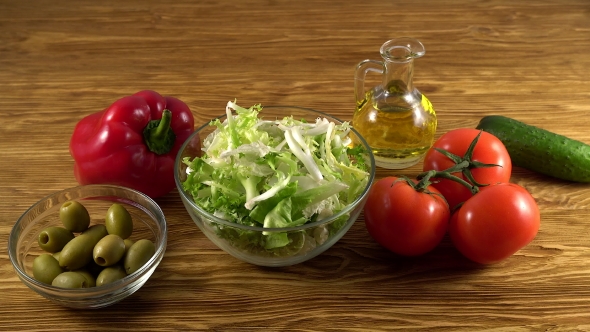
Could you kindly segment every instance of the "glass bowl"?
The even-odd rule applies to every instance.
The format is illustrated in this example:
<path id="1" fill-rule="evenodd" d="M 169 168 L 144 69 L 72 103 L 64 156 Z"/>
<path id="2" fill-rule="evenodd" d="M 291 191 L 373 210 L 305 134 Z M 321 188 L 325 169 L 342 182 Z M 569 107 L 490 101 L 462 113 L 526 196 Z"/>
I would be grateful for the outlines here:
<path id="1" fill-rule="evenodd" d="M 73 308 L 99 308 L 108 306 L 123 300 L 141 288 L 152 274 L 163 258 L 167 242 L 167 227 L 164 215 L 157 203 L 147 196 L 135 190 L 123 187 L 108 185 L 87 185 L 67 189 L 50 195 L 42 199 L 28 209 L 16 222 L 10 234 L 8 245 L 10 260 L 18 276 L 24 284 L 34 291 L 57 304 Z M 45 252 L 39 247 L 37 240 L 41 231 L 48 226 L 62 226 L 59 216 L 60 207 L 63 203 L 70 200 L 78 201 L 86 207 L 91 217 L 90 225 L 103 224 L 107 210 L 114 203 L 118 203 L 124 206 L 132 216 L 134 229 L 130 239 L 134 240 L 145 239 L 151 240 L 155 245 L 155 254 L 143 267 L 122 279 L 102 286 L 78 289 L 70 289 L 55 287 L 41 282 L 34 279 L 32 269 L 33 261 L 36 257 Z"/>
<path id="2" fill-rule="evenodd" d="M 354 145 L 359 145 L 364 149 L 368 175 L 368 180 L 360 195 L 350 204 L 337 213 L 329 217 L 295 227 L 283 228 L 267 228 L 244 225 L 222 219 L 206 211 L 194 202 L 192 195 L 184 190 L 182 184 L 187 178 L 186 171 L 187 165 L 182 161 L 187 157 L 191 160 L 196 156 L 200 155 L 201 141 L 217 128 L 207 123 L 199 128 L 191 135 L 180 149 L 175 162 L 175 180 L 183 203 L 191 218 L 203 233 L 217 246 L 231 255 L 243 261 L 257 265 L 275 267 L 294 265 L 310 259 L 322 253 L 341 239 L 354 223 L 363 209 L 371 185 L 375 176 L 375 166 L 373 154 L 367 143 L 359 133 L 353 129 L 348 133 Z M 290 106 L 265 106 L 259 113 L 258 117 L 267 120 L 282 119 L 287 116 L 292 116 L 297 120 L 304 119 L 309 122 L 314 122 L 319 117 L 323 117 L 339 125 L 344 122 L 325 113 L 310 109 Z M 279 249 L 267 250 L 260 245 L 260 238 L 265 235 L 278 232 L 286 233 L 290 244 Z M 223 122 L 226 118 L 225 114 L 216 118 Z"/>

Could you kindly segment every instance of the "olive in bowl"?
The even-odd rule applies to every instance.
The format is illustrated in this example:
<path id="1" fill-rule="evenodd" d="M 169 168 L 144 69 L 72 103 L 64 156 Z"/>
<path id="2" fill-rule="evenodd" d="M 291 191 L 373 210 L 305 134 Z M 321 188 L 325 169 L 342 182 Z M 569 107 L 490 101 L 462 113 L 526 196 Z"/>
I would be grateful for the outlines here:
<path id="1" fill-rule="evenodd" d="M 9 238 L 9 257 L 16 273 L 23 283 L 34 291 L 57 304 L 74 308 L 102 308 L 121 301 L 141 288 L 153 273 L 163 258 L 167 242 L 167 227 L 164 215 L 157 203 L 147 196 L 135 190 L 119 186 L 105 185 L 89 185 L 71 188 L 49 195 L 32 206 L 16 221 Z M 132 234 L 121 242 L 115 241 L 117 245 L 123 244 L 123 250 L 128 251 L 136 243 L 142 240 L 150 241 L 153 246 L 153 253 L 140 264 L 134 261 L 134 270 L 127 274 L 124 267 L 124 259 L 119 248 L 113 259 L 111 243 L 95 246 L 108 235 L 105 219 L 107 212 L 114 205 L 120 205 L 128 212 L 132 226 Z M 69 202 L 77 202 L 71 205 L 81 205 L 87 210 L 89 218 L 88 225 L 84 220 L 78 225 L 79 217 L 69 219 L 64 216 L 63 207 L 71 207 Z M 74 237 L 65 243 L 60 243 L 54 246 L 42 246 L 44 242 L 50 243 L 58 232 L 46 231 L 62 227 Z M 103 263 L 104 267 L 96 263 L 94 258 L 96 248 L 101 249 L 96 260 Z M 81 237 L 84 244 L 68 244 Z M 125 275 L 112 271 L 116 268 L 120 269 Z M 99 276 L 105 268 L 109 268 L 105 275 Z M 116 264 L 109 265 L 114 258 L 118 258 Z M 128 230 L 129 225 L 122 228 Z"/>
<path id="2" fill-rule="evenodd" d="M 175 163 L 175 179 L 182 201 L 192 220 L 207 237 L 222 250 L 243 261 L 257 265 L 275 267 L 292 265 L 304 262 L 324 252 L 342 238 L 354 223 L 362 210 L 375 175 L 374 157 L 366 141 L 346 122 L 319 111 L 298 107 L 274 106 L 242 108 L 230 102 L 225 114 L 198 128 L 185 142 L 179 151 Z"/>

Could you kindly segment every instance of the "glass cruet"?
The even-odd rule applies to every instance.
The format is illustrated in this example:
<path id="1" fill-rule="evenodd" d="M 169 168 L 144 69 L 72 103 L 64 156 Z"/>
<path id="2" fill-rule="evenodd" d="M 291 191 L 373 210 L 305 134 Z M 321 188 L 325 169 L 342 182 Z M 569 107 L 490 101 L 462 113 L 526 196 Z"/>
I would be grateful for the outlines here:
<path id="1" fill-rule="evenodd" d="M 414 87 L 413 80 L 414 59 L 421 57 L 425 54 L 425 48 L 421 42 L 413 38 L 405 37 L 387 41 L 381 46 L 380 53 L 383 61 L 371 60 L 364 60 L 357 65 L 355 75 L 355 89 L 356 107 L 351 124 L 365 139 L 372 148 L 377 166 L 390 169 L 400 169 L 409 167 L 417 163 L 428 150 L 432 146 L 437 125 L 436 114 L 429 100 Z M 365 78 L 368 72 L 375 72 L 382 75 L 382 83 L 365 91 Z"/>

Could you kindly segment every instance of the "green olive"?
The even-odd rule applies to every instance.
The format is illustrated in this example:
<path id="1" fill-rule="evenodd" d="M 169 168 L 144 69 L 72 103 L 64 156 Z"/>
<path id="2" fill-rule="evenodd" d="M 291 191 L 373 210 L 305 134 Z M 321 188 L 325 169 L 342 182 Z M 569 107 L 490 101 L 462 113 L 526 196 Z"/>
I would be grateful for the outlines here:
<path id="1" fill-rule="evenodd" d="M 123 205 L 116 203 L 109 208 L 105 217 L 105 225 L 109 234 L 119 235 L 121 238 L 126 239 L 132 234 L 133 230 L 133 222 L 132 218 L 130 214 Z"/>
<path id="2" fill-rule="evenodd" d="M 62 249 L 68 242 L 74 238 L 74 234 L 70 231 L 62 227 L 56 226 L 51 226 L 46 228 L 41 231 L 38 237 L 38 243 L 41 248 L 47 252 L 54 253 L 62 250 Z"/>
<path id="3" fill-rule="evenodd" d="M 82 232 L 86 230 L 89 226 L 90 222 L 90 217 L 88 212 L 86 208 L 80 203 L 76 201 L 68 201 L 63 203 L 60 209 L 59 215 L 63 225 L 67 229 L 73 232 Z"/>
<path id="4" fill-rule="evenodd" d="M 146 239 L 141 239 L 134 243 L 129 249 L 124 258 L 124 264 L 125 270 L 127 274 L 131 274 L 139 269 L 146 263 L 150 260 L 155 253 L 155 245 L 150 241 Z"/>
<path id="5" fill-rule="evenodd" d="M 64 288 L 87 288 L 88 286 L 86 279 L 82 274 L 75 272 L 71 271 L 67 271 L 62 273 L 55 277 L 52 282 L 52 286 Z"/>
<path id="6" fill-rule="evenodd" d="M 119 236 L 114 234 L 109 234 L 103 238 L 94 246 L 93 253 L 93 258 L 96 263 L 101 266 L 108 266 L 116 264 L 123 256 L 125 252 L 125 243 L 123 239 Z"/>
<path id="7" fill-rule="evenodd" d="M 96 280 L 94 276 L 87 270 L 85 269 L 80 269 L 82 270 L 78 270 L 72 271 L 81 274 L 86 280 L 86 287 L 95 287 L 96 285 Z"/>
<path id="8" fill-rule="evenodd" d="M 59 263 L 59 257 L 61 253 L 61 251 L 59 251 L 52 254 L 52 255 Z"/>
<path id="9" fill-rule="evenodd" d="M 70 270 L 76 270 L 82 268 L 93 260 L 93 251 L 94 247 L 101 239 L 107 235 L 106 227 L 101 224 L 92 226 L 66 244 L 60 253 L 59 262 L 61 266 Z"/>
<path id="10" fill-rule="evenodd" d="M 125 245 L 125 254 L 129 249 L 135 242 L 133 240 L 129 239 L 125 239 L 124 241 Z"/>
<path id="11" fill-rule="evenodd" d="M 96 279 L 96 286 L 99 286 L 111 283 L 124 278 L 128 274 L 126 274 L 124 269 L 119 265 L 110 266 L 105 268 L 101 271 Z"/>
<path id="12" fill-rule="evenodd" d="M 51 254 L 45 253 L 35 258 L 33 262 L 33 275 L 35 279 L 39 281 L 50 285 L 55 277 L 65 271 L 59 266 L 59 263 Z"/>

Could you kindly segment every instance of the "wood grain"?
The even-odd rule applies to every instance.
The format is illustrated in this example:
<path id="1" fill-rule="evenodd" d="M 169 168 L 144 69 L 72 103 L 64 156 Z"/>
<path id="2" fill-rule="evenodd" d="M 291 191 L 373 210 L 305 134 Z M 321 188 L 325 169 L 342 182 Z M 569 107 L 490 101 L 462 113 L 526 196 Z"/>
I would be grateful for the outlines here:
<path id="1" fill-rule="evenodd" d="M 438 135 L 457 127 L 474 127 L 483 115 L 503 114 L 590 143 L 590 4 L 587 0 L 537 1 L 476 0 L 440 1 L 336 1 L 230 0 L 208 1 L 125 1 L 10 0 L 0 2 L 0 231 L 0 247 L 5 248 L 12 225 L 29 206 L 47 194 L 76 185 L 68 145 L 73 126 L 83 116 L 102 109 L 123 96 L 148 88 L 182 99 L 190 106 L 198 126 L 223 112 L 224 103 L 237 97 L 239 104 L 294 105 L 314 108 L 348 120 L 353 116 L 353 69 L 361 59 L 377 59 L 381 43 L 397 36 L 414 36 L 426 45 L 426 56 L 416 61 L 414 83 L 432 101 L 439 118 Z M 516 168 L 512 180 L 529 189 L 541 207 L 542 223 L 537 239 L 510 259 L 484 268 L 462 258 L 447 238 L 430 254 L 415 258 L 400 258 L 379 247 L 365 231 L 362 216 L 340 242 L 316 259 L 288 268 L 263 268 L 240 262 L 213 246 L 191 221 L 175 191 L 158 200 L 169 221 L 169 244 L 163 262 L 144 287 L 127 300 L 108 308 L 93 311 L 71 310 L 54 305 L 22 285 L 12 268 L 6 250 L 0 252 L 0 331 L 135 331 L 142 330 L 165 331 L 194 330 L 227 331 L 590 331 L 590 186 L 564 182 Z M 417 166 L 401 171 L 378 170 L 378 177 L 397 174 L 416 175 L 421 170 Z"/>

